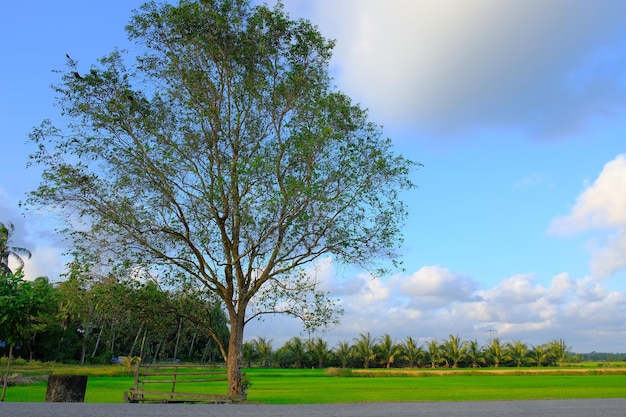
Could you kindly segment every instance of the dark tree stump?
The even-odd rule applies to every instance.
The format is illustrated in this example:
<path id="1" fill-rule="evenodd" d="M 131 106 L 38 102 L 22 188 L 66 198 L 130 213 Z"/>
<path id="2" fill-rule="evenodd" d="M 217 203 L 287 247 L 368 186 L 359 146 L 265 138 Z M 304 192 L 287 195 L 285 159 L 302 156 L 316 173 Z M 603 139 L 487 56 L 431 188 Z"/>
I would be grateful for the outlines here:
<path id="1" fill-rule="evenodd" d="M 45 402 L 84 402 L 84 398 L 87 384 L 88 376 L 76 375 L 49 375 L 48 380 Z"/>

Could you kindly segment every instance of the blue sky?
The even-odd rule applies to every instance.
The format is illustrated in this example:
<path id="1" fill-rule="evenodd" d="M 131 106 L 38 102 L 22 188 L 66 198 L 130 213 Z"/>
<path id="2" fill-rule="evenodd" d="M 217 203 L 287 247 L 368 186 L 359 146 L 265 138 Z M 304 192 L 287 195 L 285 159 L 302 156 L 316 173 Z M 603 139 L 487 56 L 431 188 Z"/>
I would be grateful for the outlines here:
<path id="1" fill-rule="evenodd" d="M 284 0 L 290 16 L 311 19 L 326 37 L 337 39 L 332 69 L 337 87 L 370 110 L 371 119 L 382 125 L 400 153 L 424 165 L 413 175 L 418 188 L 405 195 L 411 214 L 405 229 L 404 272 L 378 280 L 326 260 L 317 265 L 316 272 L 325 287 L 342 302 L 345 312 L 341 325 L 321 335 L 332 344 L 369 331 L 373 336 L 391 335 L 400 340 L 410 335 L 423 341 L 455 334 L 484 343 L 494 331 L 504 340 L 520 339 L 533 345 L 562 337 L 576 352 L 601 351 L 626 352 L 626 18 L 624 1 L 500 0 Z M 132 10 L 143 2 L 132 0 L 99 2 L 67 1 L 57 2 L 10 2 L 0 16 L 1 53 L 5 62 L 0 68 L 0 115 L 3 155 L 0 167 L 0 221 L 15 222 L 14 245 L 28 247 L 34 253 L 25 270 L 30 277 L 45 275 L 56 281 L 63 269 L 62 244 L 46 214 L 27 213 L 25 218 L 17 203 L 38 184 L 38 169 L 25 168 L 31 148 L 25 143 L 28 132 L 45 118 L 59 118 L 49 86 L 59 79 L 51 70 L 63 68 L 66 52 L 85 69 L 116 46 L 135 51 L 123 32 Z M 250 325 L 246 337 L 265 336 L 277 346 L 300 331 L 295 321 L 277 318 Z"/>

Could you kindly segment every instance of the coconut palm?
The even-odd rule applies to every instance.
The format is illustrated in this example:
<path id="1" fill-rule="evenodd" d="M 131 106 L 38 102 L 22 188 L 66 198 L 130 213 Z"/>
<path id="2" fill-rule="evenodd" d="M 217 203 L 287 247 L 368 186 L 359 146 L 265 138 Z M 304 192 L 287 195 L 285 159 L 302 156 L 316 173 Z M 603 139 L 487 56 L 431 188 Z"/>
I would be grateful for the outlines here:
<path id="1" fill-rule="evenodd" d="M 537 367 L 540 367 L 548 361 L 548 352 L 545 345 L 536 345 L 538 346 L 533 346 L 529 353 L 529 356 L 534 363 L 535 363 Z"/>
<path id="2" fill-rule="evenodd" d="M 319 337 L 317 339 L 313 340 L 310 339 L 307 343 L 308 354 L 312 360 L 316 361 L 319 368 L 323 368 L 326 362 L 331 356 L 331 352 L 326 341 Z"/>
<path id="3" fill-rule="evenodd" d="M 416 340 L 409 336 L 405 339 L 405 343 L 403 345 L 403 356 L 409 363 L 409 367 L 412 368 L 417 366 L 422 358 L 424 354 L 424 350 L 422 346 L 418 344 Z"/>
<path id="4" fill-rule="evenodd" d="M 295 368 L 302 368 L 304 363 L 308 359 L 306 350 L 305 345 L 301 338 L 297 337 L 293 337 L 284 346 L 286 353 L 288 353 L 290 357 L 291 361 L 293 361 Z"/>
<path id="5" fill-rule="evenodd" d="M 376 346 L 376 350 L 382 362 L 386 368 L 390 368 L 394 362 L 396 357 L 402 353 L 401 346 L 396 343 L 389 334 L 385 334 L 382 339 L 380 343 Z"/>
<path id="6" fill-rule="evenodd" d="M 441 347 L 443 351 L 443 355 L 450 364 L 452 368 L 457 368 L 459 363 L 466 357 L 467 343 L 461 339 L 458 335 L 454 336 L 455 335 L 450 334 L 448 340 L 443 343 Z"/>
<path id="7" fill-rule="evenodd" d="M 348 341 L 340 341 L 334 351 L 335 355 L 341 364 L 341 368 L 346 368 L 349 360 L 353 357 L 353 348 Z"/>
<path id="8" fill-rule="evenodd" d="M 480 367 L 480 366 L 485 364 L 485 360 L 483 352 L 479 345 L 477 340 L 473 340 L 468 343 L 467 348 L 466 355 L 469 363 L 471 367 L 476 368 Z"/>
<path id="9" fill-rule="evenodd" d="M 258 355 L 257 346 L 257 342 L 254 340 L 250 341 L 243 342 L 242 351 L 243 359 L 244 363 L 246 363 L 249 368 L 252 366 L 252 362 Z"/>
<path id="10" fill-rule="evenodd" d="M 525 365 L 528 359 L 528 348 L 527 344 L 519 340 L 515 340 L 515 341 L 508 343 L 506 348 L 507 352 L 507 355 L 516 366 L 519 367 Z"/>
<path id="11" fill-rule="evenodd" d="M 558 339 L 552 341 L 548 343 L 548 351 L 550 359 L 559 366 L 562 367 L 570 353 L 569 347 L 568 347 L 563 339 Z"/>
<path id="12" fill-rule="evenodd" d="M 267 340 L 263 337 L 259 337 L 256 343 L 256 347 L 262 361 L 262 366 L 265 367 L 271 366 L 273 357 L 273 353 L 272 342 L 271 340 Z"/>
<path id="13" fill-rule="evenodd" d="M 499 367 L 501 364 L 507 357 L 505 349 L 504 349 L 500 338 L 492 338 L 485 349 L 485 355 L 494 367 Z"/>
<path id="14" fill-rule="evenodd" d="M 360 334 L 358 339 L 355 339 L 356 342 L 353 348 L 354 352 L 354 356 L 362 361 L 364 368 L 369 368 L 370 362 L 376 358 L 376 354 L 374 350 L 375 339 L 371 337 L 369 332 L 365 334 Z"/>
<path id="15" fill-rule="evenodd" d="M 443 360 L 442 355 L 442 347 L 435 338 L 428 343 L 424 352 L 425 359 L 426 359 L 432 368 L 438 367 Z"/>
<path id="16" fill-rule="evenodd" d="M 31 257 L 31 252 L 25 248 L 10 246 L 11 236 L 15 229 L 13 223 L 9 222 L 7 223 L 0 223 L 0 274 L 5 275 L 12 274 L 13 271 L 9 268 L 9 259 L 14 259 L 17 263 L 17 269 L 22 269 L 24 266 L 24 262 L 22 256 L 29 258 Z"/>

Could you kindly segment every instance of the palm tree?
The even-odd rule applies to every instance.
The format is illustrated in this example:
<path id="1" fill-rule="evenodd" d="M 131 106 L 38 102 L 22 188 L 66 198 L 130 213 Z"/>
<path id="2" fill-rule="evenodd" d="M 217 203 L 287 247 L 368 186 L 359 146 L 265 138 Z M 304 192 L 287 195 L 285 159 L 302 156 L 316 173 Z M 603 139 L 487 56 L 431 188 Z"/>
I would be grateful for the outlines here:
<path id="1" fill-rule="evenodd" d="M 31 257 L 31 252 L 24 248 L 10 246 L 11 236 L 15 229 L 13 223 L 9 222 L 7 223 L 0 223 L 0 274 L 5 275 L 10 275 L 13 271 L 8 267 L 9 259 L 14 259 L 18 265 L 18 269 L 22 269 L 24 266 L 24 262 L 22 256 L 29 258 Z"/>
<path id="2" fill-rule="evenodd" d="M 353 357 L 353 348 L 348 341 L 341 341 L 334 350 L 335 355 L 341 364 L 341 368 L 346 368 L 349 360 Z"/>
<path id="3" fill-rule="evenodd" d="M 402 353 L 401 348 L 391 337 L 389 334 L 385 334 L 382 339 L 381 343 L 377 345 L 375 350 L 377 351 L 382 362 L 386 368 L 390 368 L 394 361 L 396 356 L 400 355 Z"/>
<path id="4" fill-rule="evenodd" d="M 451 368 L 457 368 L 459 362 L 463 360 L 466 356 L 467 347 L 467 343 L 461 340 L 459 336 L 454 336 L 450 333 L 449 339 L 442 344 L 442 348 L 444 357 L 451 363 Z"/>
<path id="5" fill-rule="evenodd" d="M 410 368 L 416 367 L 419 363 L 424 354 L 423 347 L 416 342 L 411 336 L 407 337 L 403 346 L 403 356 L 409 363 Z"/>
<path id="6" fill-rule="evenodd" d="M 539 367 L 543 366 L 543 364 L 547 362 L 548 358 L 548 352 L 545 345 L 536 345 L 538 346 L 533 346 L 529 353 L 529 356 L 534 363 Z"/>
<path id="7" fill-rule="evenodd" d="M 291 360 L 293 360 L 294 366 L 297 368 L 302 368 L 304 363 L 307 358 L 306 350 L 303 341 L 298 337 L 294 337 L 288 341 L 285 346 L 285 350 L 290 356 Z"/>
<path id="8" fill-rule="evenodd" d="M 353 349 L 354 349 L 354 356 L 362 361 L 364 368 L 369 368 L 370 362 L 374 360 L 376 356 L 374 349 L 375 341 L 369 333 L 364 334 L 360 334 L 359 338 L 357 339 Z"/>
<path id="9" fill-rule="evenodd" d="M 482 366 L 480 365 L 485 363 L 484 355 L 482 349 L 479 347 L 477 339 L 472 341 L 470 341 L 467 347 L 466 355 L 469 361 L 471 367 L 476 368 Z"/>
<path id="10" fill-rule="evenodd" d="M 263 367 L 267 367 L 271 365 L 273 357 L 272 341 L 270 339 L 269 341 L 262 337 L 259 337 L 256 343 L 256 347 L 258 352 L 261 357 Z"/>
<path id="11" fill-rule="evenodd" d="M 551 360 L 558 364 L 558 366 L 562 367 L 565 361 L 570 353 L 569 348 L 563 339 L 557 339 L 559 340 L 554 340 L 548 343 L 548 348 L 549 356 Z"/>
<path id="12" fill-rule="evenodd" d="M 257 347 L 257 342 L 254 340 L 250 341 L 243 342 L 242 349 L 243 360 L 245 364 L 246 363 L 248 368 L 252 367 L 252 362 L 258 354 Z"/>
<path id="13" fill-rule="evenodd" d="M 493 338 L 486 347 L 485 350 L 486 357 L 489 359 L 494 367 L 499 367 L 501 363 L 506 359 L 506 353 L 503 348 L 500 338 Z"/>
<path id="14" fill-rule="evenodd" d="M 516 340 L 507 344 L 507 355 L 513 362 L 518 368 L 526 364 L 528 357 L 528 346 L 520 340 Z"/>
<path id="15" fill-rule="evenodd" d="M 431 368 L 437 368 L 442 361 L 442 350 L 441 345 L 434 339 L 428 343 L 426 348 L 424 352 L 425 358 L 430 364 Z"/>
<path id="16" fill-rule="evenodd" d="M 326 360 L 330 358 L 331 352 L 328 348 L 327 342 L 322 339 L 323 338 L 318 337 L 315 341 L 311 340 L 308 341 L 308 354 L 312 359 L 317 361 L 317 365 L 319 368 L 323 368 Z"/>

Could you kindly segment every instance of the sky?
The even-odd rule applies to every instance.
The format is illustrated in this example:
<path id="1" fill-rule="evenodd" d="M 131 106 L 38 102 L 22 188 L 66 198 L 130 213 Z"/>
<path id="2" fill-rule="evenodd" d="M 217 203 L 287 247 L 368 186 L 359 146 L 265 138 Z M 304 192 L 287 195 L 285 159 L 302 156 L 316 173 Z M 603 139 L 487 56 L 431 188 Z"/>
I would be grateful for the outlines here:
<path id="1" fill-rule="evenodd" d="M 626 352 L 626 57 L 626 2 L 619 0 L 572 1 L 567 0 L 283 0 L 290 17 L 310 19 L 324 35 L 337 41 L 331 67 L 335 85 L 363 107 L 393 141 L 396 152 L 423 165 L 411 175 L 418 188 L 403 195 L 411 213 L 404 229 L 403 270 L 375 280 L 361 271 L 323 259 L 313 270 L 323 286 L 345 311 L 341 324 L 317 335 L 334 345 L 368 332 L 375 338 L 388 333 L 399 342 L 410 336 L 423 342 L 455 335 L 484 344 L 492 337 L 536 345 L 562 338 L 574 352 Z M 5 62 L 0 68 L 0 115 L 2 154 L 0 165 L 0 220 L 16 224 L 12 245 L 29 248 L 33 254 L 25 269 L 27 277 L 47 276 L 57 282 L 64 267 L 64 244 L 48 214 L 26 211 L 18 205 L 39 182 L 40 170 L 26 167 L 32 148 L 26 141 L 29 132 L 46 118 L 60 118 L 50 85 L 60 80 L 54 69 L 63 69 L 66 52 L 85 69 L 116 47 L 138 51 L 127 39 L 124 28 L 139 0 L 96 2 L 66 0 L 8 2 L 0 15 L 0 52 Z M 264 337 L 278 347 L 293 336 L 303 336 L 296 320 L 276 317 L 249 324 L 245 338 Z"/>

